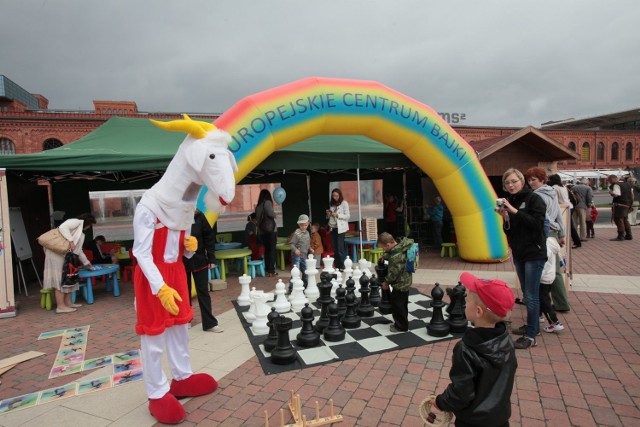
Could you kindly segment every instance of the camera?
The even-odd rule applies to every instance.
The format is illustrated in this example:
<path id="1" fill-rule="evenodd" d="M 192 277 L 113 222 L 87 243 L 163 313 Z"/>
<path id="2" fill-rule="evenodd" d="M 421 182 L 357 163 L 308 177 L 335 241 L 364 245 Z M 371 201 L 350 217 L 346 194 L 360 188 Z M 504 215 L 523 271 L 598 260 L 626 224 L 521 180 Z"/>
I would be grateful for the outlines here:
<path id="1" fill-rule="evenodd" d="M 497 207 L 501 207 L 503 205 L 504 201 L 504 199 L 500 198 L 499 197 L 496 201 L 496 205 Z"/>

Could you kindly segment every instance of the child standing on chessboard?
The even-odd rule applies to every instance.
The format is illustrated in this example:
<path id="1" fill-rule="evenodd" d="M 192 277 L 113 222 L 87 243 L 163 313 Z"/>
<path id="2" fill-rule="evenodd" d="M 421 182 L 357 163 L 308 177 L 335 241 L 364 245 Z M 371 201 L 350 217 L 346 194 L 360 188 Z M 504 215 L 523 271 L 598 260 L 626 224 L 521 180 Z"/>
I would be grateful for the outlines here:
<path id="1" fill-rule="evenodd" d="M 297 265 L 300 270 L 302 279 L 304 283 L 305 290 L 307 286 L 306 265 L 306 258 L 311 249 L 310 250 L 311 239 L 308 231 L 309 221 L 309 217 L 304 214 L 299 216 L 297 223 L 298 227 L 291 236 L 290 241 L 290 245 L 292 253 L 292 261 L 293 265 Z M 289 285 L 289 293 L 292 289 L 292 282 Z"/>
<path id="2" fill-rule="evenodd" d="M 543 272 L 540 281 L 540 291 L 539 295 L 540 301 L 540 308 L 541 312 L 550 324 L 542 330 L 548 333 L 558 332 L 564 329 L 563 324 L 559 321 L 555 310 L 551 301 L 551 287 L 556 275 L 556 256 L 561 252 L 561 247 L 555 238 L 550 237 L 546 239 L 547 253 L 547 260 L 543 268 Z"/>
<path id="3" fill-rule="evenodd" d="M 394 322 L 390 327 L 390 332 L 405 332 L 409 330 L 408 313 L 409 290 L 412 284 L 412 273 L 407 271 L 407 250 L 412 247 L 414 242 L 412 239 L 402 238 L 398 243 L 391 234 L 384 232 L 378 236 L 378 246 L 384 250 L 383 259 L 388 262 L 388 271 L 385 280 L 381 285 L 381 289 L 388 290 L 390 285 L 393 289 L 390 298 L 391 309 Z"/>
<path id="4" fill-rule="evenodd" d="M 324 252 L 324 248 L 322 242 L 322 238 L 319 233 L 320 224 L 316 222 L 311 225 L 311 235 L 310 252 L 314 257 L 316 261 L 316 266 L 320 266 L 321 264 L 322 253 Z"/>
<path id="5" fill-rule="evenodd" d="M 586 229 L 587 237 L 595 238 L 594 229 L 594 225 L 596 221 L 598 215 L 598 211 L 594 204 L 592 203 L 588 214 L 586 218 Z"/>
<path id="6" fill-rule="evenodd" d="M 514 343 L 508 332 L 504 319 L 512 309 L 514 304 L 514 293 L 506 283 L 499 280 L 480 279 L 465 271 L 460 277 L 460 281 L 467 291 L 465 314 L 475 327 L 467 329 L 462 338 L 454 347 L 450 372 L 451 383 L 444 392 L 430 401 L 432 410 L 451 412 L 456 416 L 455 426 L 508 426 L 511 413 L 511 397 L 517 365 Z"/>

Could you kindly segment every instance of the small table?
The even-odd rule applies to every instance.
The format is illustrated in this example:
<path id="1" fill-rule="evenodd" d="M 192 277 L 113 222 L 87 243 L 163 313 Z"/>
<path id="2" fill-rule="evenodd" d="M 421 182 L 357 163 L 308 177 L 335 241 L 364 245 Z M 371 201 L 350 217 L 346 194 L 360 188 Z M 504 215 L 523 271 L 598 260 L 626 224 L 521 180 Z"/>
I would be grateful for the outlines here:
<path id="1" fill-rule="evenodd" d="M 111 264 L 93 264 L 94 270 L 84 269 L 79 270 L 78 274 L 81 279 L 86 279 L 86 283 L 80 285 L 83 289 L 83 296 L 88 304 L 94 304 L 94 298 L 92 286 L 93 286 L 92 277 L 107 275 L 111 274 L 112 279 L 106 281 L 106 291 L 113 291 L 114 297 L 120 296 L 120 293 L 117 275 L 116 273 L 119 271 L 119 265 Z M 71 299 L 75 300 L 75 296 L 76 292 L 74 292 Z"/>
<path id="2" fill-rule="evenodd" d="M 356 263 L 358 261 L 357 254 L 357 248 L 360 244 L 360 237 L 349 237 L 344 240 L 346 244 L 350 246 L 352 251 L 352 262 Z M 377 240 L 370 240 L 362 239 L 362 245 L 371 245 L 374 249 L 377 248 Z"/>
<path id="3" fill-rule="evenodd" d="M 276 252 L 279 265 L 281 270 L 285 271 L 285 253 L 291 251 L 291 248 L 289 244 L 285 243 L 279 243 L 277 244 L 276 245 Z"/>
<path id="4" fill-rule="evenodd" d="M 242 247 L 242 243 L 236 242 L 220 242 L 215 244 L 215 249 L 216 251 L 220 250 L 237 249 Z"/>
<path id="5" fill-rule="evenodd" d="M 243 258 L 244 274 L 248 274 L 248 258 L 251 254 L 251 249 L 234 249 L 216 250 L 215 253 L 216 259 L 220 261 L 219 263 L 220 267 L 220 276 L 221 280 L 226 281 L 226 264 L 225 260 Z"/>

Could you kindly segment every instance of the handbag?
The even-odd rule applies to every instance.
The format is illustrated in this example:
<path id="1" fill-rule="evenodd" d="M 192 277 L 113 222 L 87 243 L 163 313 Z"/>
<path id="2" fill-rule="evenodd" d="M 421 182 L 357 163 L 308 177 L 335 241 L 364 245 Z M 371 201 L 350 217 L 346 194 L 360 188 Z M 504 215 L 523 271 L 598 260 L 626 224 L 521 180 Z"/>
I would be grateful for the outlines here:
<path id="1" fill-rule="evenodd" d="M 264 216 L 263 220 L 258 225 L 259 230 L 263 233 L 270 233 L 274 231 L 276 227 L 276 223 L 274 219 L 270 217 Z"/>
<path id="2" fill-rule="evenodd" d="M 43 247 L 61 255 L 64 255 L 69 249 L 70 243 L 61 233 L 58 228 L 54 228 L 44 233 L 37 238 L 37 242 Z"/>

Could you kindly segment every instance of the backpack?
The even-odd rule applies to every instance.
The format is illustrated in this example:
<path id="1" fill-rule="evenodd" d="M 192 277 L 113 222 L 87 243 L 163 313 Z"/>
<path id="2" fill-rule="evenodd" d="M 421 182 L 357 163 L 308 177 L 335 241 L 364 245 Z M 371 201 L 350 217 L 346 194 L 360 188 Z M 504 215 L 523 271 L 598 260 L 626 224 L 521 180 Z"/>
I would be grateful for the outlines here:
<path id="1" fill-rule="evenodd" d="M 415 273 L 415 270 L 416 260 L 419 248 L 417 243 L 415 243 L 407 250 L 406 255 L 407 260 L 406 263 L 406 271 L 410 273 Z"/>
<path id="2" fill-rule="evenodd" d="M 62 278 L 61 287 L 72 287 L 78 284 L 80 280 L 79 273 L 79 268 L 81 264 L 78 255 L 72 251 L 68 251 L 65 255 L 63 263 L 62 272 Z"/>

